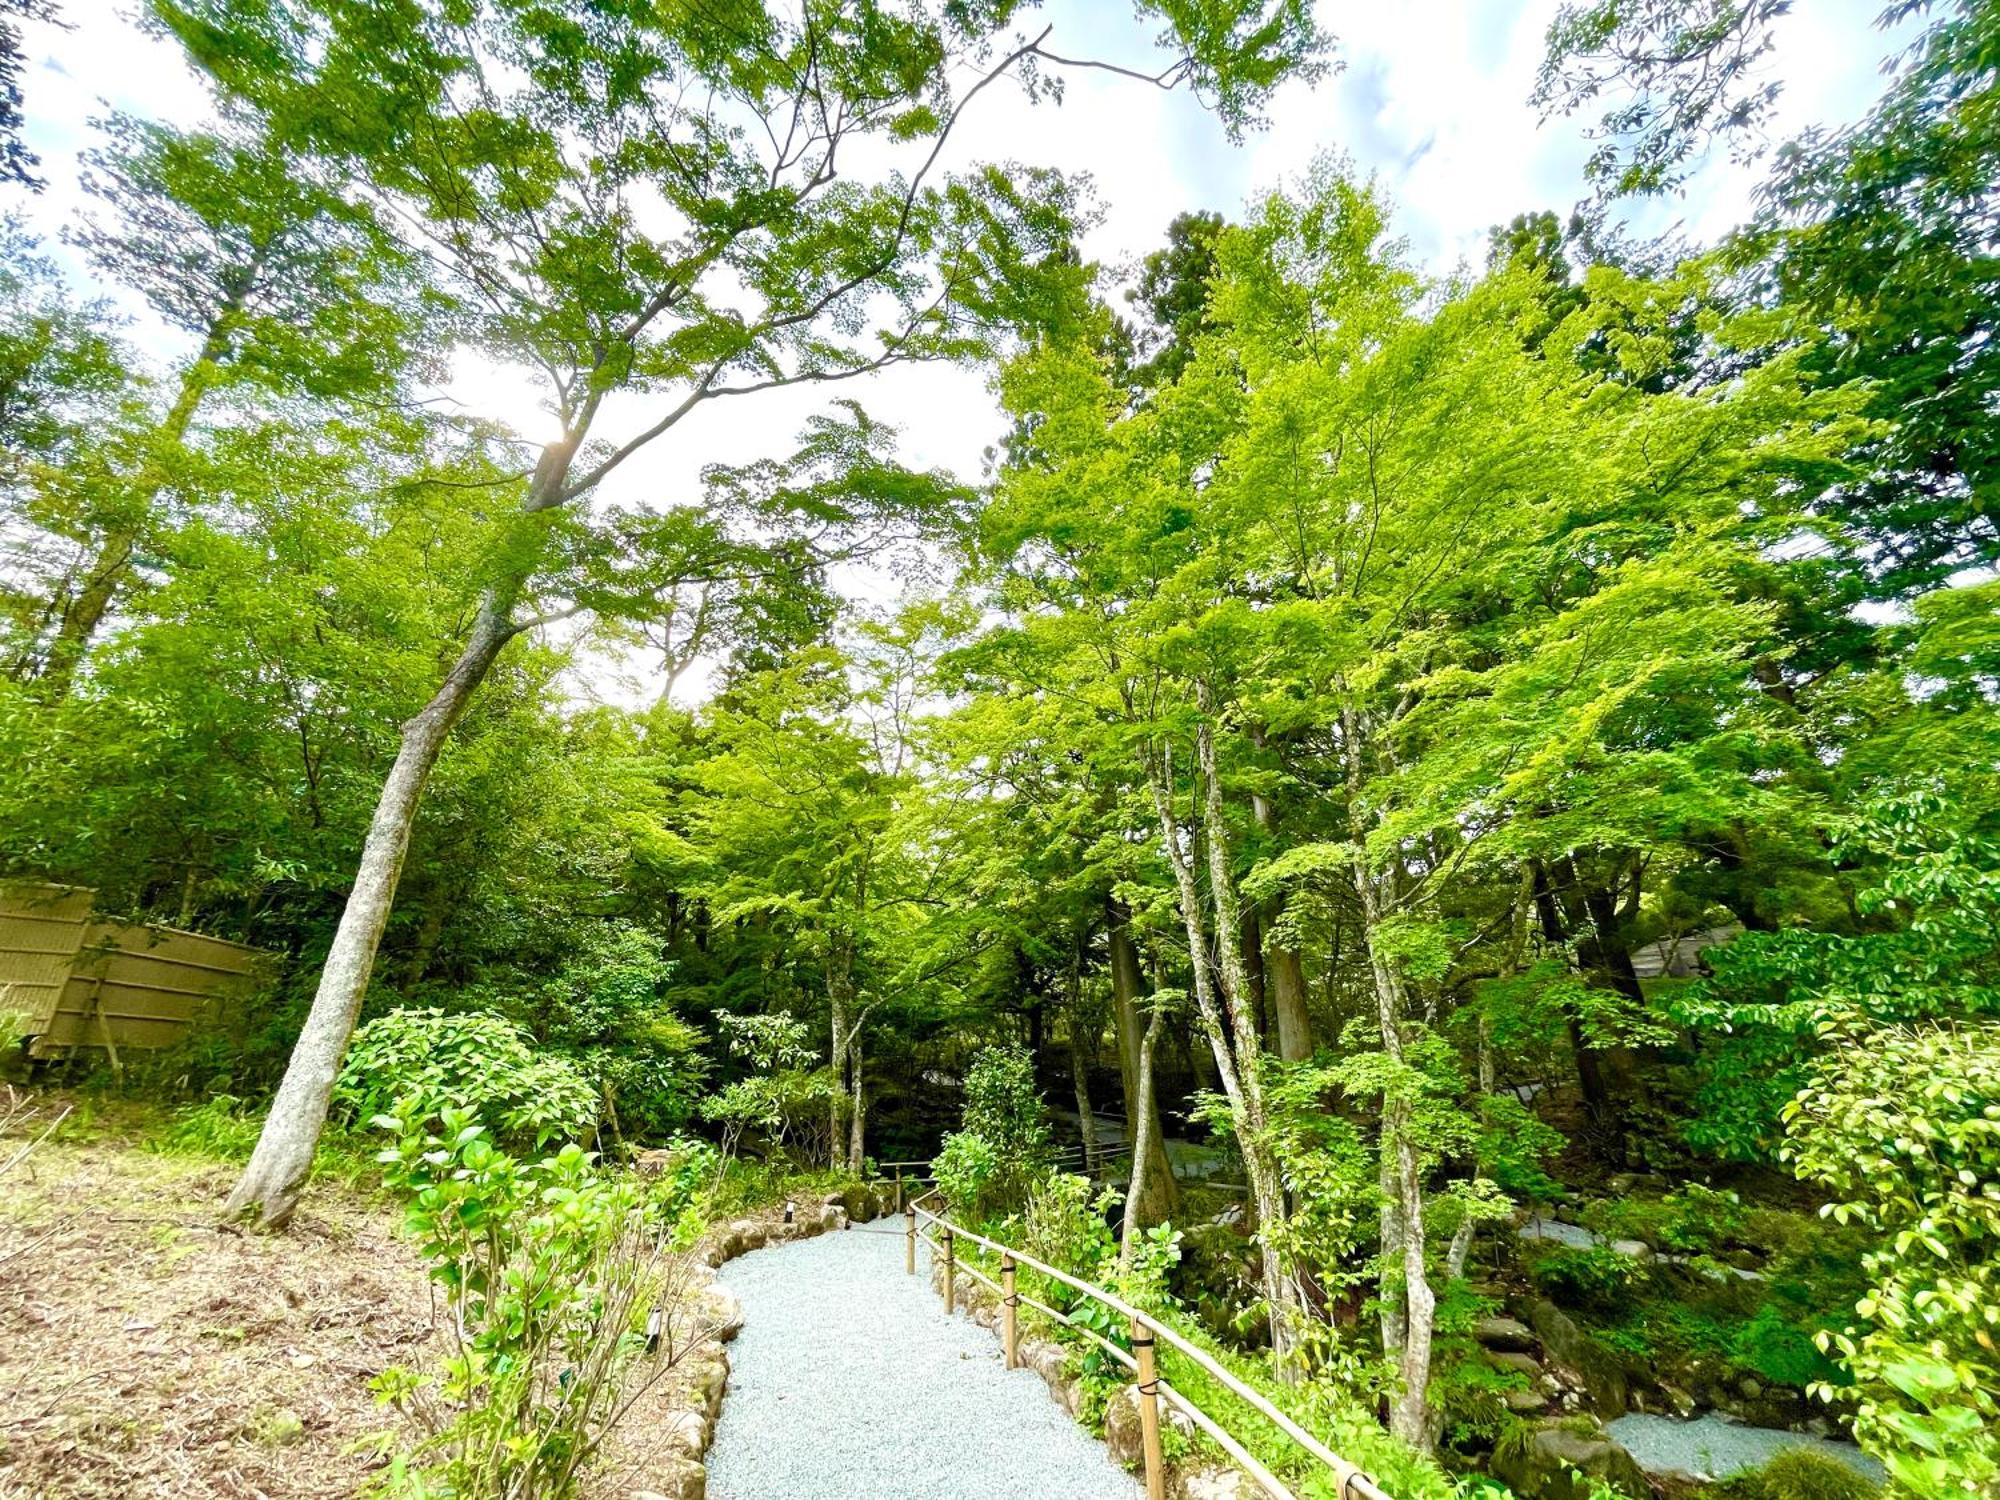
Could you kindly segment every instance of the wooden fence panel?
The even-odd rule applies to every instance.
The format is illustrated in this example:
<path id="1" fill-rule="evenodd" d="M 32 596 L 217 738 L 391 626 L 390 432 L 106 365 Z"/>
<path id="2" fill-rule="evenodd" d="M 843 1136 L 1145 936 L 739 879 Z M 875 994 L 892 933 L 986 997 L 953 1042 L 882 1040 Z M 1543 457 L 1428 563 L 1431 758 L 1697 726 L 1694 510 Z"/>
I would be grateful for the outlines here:
<path id="1" fill-rule="evenodd" d="M 261 952 L 235 943 L 167 928 L 100 922 L 91 924 L 54 1014 L 31 1050 L 39 1057 L 85 1045 L 152 1050 L 176 1043 L 208 1008 L 253 986 Z"/>
<path id="2" fill-rule="evenodd" d="M 86 933 L 94 892 L 88 889 L 26 882 L 0 883 L 0 1016 L 20 1034 L 33 1034 L 45 1029 L 55 1012 Z"/>

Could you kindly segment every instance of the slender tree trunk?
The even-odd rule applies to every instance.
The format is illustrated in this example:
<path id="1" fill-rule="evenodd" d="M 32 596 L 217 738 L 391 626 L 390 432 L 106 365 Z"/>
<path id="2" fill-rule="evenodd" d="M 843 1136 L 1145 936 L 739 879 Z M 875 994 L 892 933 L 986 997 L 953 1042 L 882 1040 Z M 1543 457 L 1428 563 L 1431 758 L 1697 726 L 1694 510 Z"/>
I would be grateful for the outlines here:
<path id="1" fill-rule="evenodd" d="M 310 1170 L 328 1112 L 332 1089 L 364 999 L 379 944 L 393 902 L 421 795 L 450 733 L 513 632 L 509 619 L 518 587 L 487 595 L 459 658 L 432 700 L 402 727 L 399 752 L 387 778 L 365 840 L 356 877 L 331 946 L 311 1008 L 250 1161 L 224 1208 L 229 1217 L 256 1216 L 260 1227 L 278 1229 L 289 1221 Z"/>
<path id="2" fill-rule="evenodd" d="M 835 1167 L 841 1163 L 846 1130 L 848 1101 L 847 1065 L 852 1028 L 848 990 L 848 976 L 851 957 L 844 942 L 836 940 L 829 955 L 830 1052 L 829 1065 L 832 1086 L 829 1104 L 828 1166 Z"/>
<path id="3" fill-rule="evenodd" d="M 1307 987 L 1300 955 L 1293 946 L 1275 941 L 1268 943 L 1268 990 L 1274 1018 L 1280 1059 L 1291 1063 L 1309 1058 L 1314 1048 L 1307 1006 Z M 1269 799 L 1254 792 L 1251 799 L 1253 816 L 1266 835 L 1276 831 L 1276 811 Z M 1266 901 L 1260 923 L 1266 933 L 1276 931 L 1285 906 L 1282 896 Z"/>
<path id="4" fill-rule="evenodd" d="M 1424 1191 L 1409 1084 L 1397 1078 L 1385 1089 L 1380 1126 L 1380 1174 L 1383 1191 L 1384 1301 L 1401 1303 L 1393 1322 L 1400 1387 L 1390 1409 L 1391 1432 L 1427 1452 L 1435 1442 L 1429 1387 L 1436 1300 L 1428 1279 Z M 1390 912 L 1391 893 L 1357 853 L 1351 878 L 1360 909 L 1384 1053 L 1400 1073 L 1405 1059 L 1401 1023 L 1407 1008 L 1401 979 L 1377 938 Z M 1348 705 L 1341 720 L 1351 838 L 1357 850 L 1364 848 L 1367 829 L 1363 807 L 1364 753 L 1362 716 Z M 1392 1331 L 1392 1318 L 1385 1312 L 1385 1336 Z"/>
<path id="5" fill-rule="evenodd" d="M 1098 1171 L 1099 1149 L 1089 1085 L 1089 1064 L 1073 1016 L 1068 1031 L 1073 1099 L 1078 1113 L 1084 1175 L 1095 1179 Z"/>
<path id="6" fill-rule="evenodd" d="M 1235 1127 L 1258 1220 L 1263 1279 L 1276 1369 L 1282 1377 L 1294 1373 L 1295 1322 L 1303 1297 L 1277 1248 L 1285 1221 L 1282 1180 L 1268 1141 L 1259 1067 L 1260 1050 L 1252 1019 L 1246 1014 L 1232 883 L 1228 879 L 1228 846 L 1221 834 L 1221 806 L 1210 717 L 1213 708 L 1205 681 L 1197 688 L 1204 715 L 1196 728 L 1197 794 L 1207 840 L 1223 992 L 1219 997 L 1210 975 L 1210 957 L 1200 892 L 1173 807 L 1171 773 L 1162 753 L 1148 759 L 1153 795 L 1187 933 L 1197 1015 L 1208 1038 Z"/>
<path id="7" fill-rule="evenodd" d="M 1129 1270 L 1138 1238 L 1148 1221 L 1139 1210 L 1152 1192 L 1151 1181 L 1157 1173 L 1171 1182 L 1171 1170 L 1153 1166 L 1153 1153 L 1161 1148 L 1153 1079 L 1153 1060 L 1164 1012 L 1156 1006 L 1138 1043 L 1136 1066 L 1139 1092 L 1135 1112 L 1139 1127 L 1132 1141 L 1131 1173 L 1121 1236 L 1120 1271 Z"/>
<path id="8" fill-rule="evenodd" d="M 848 1051 L 851 1080 L 851 1096 L 849 1137 L 847 1150 L 846 1167 L 850 1174 L 860 1175 L 865 1158 L 864 1148 L 866 1113 L 863 1068 L 863 1034 L 858 1018 L 849 1030 Z"/>
<path id="9" fill-rule="evenodd" d="M 1128 1222 L 1136 1218 L 1141 1228 L 1171 1219 L 1179 1208 L 1179 1189 L 1164 1147 L 1164 1133 L 1158 1111 L 1153 1056 L 1144 1032 L 1156 1043 L 1159 1031 L 1151 1020 L 1142 1028 L 1139 1018 L 1139 998 L 1144 988 L 1138 954 L 1132 941 L 1128 914 L 1114 899 L 1108 903 L 1108 933 L 1115 1033 L 1120 1055 L 1126 1135 L 1134 1155 L 1134 1185 L 1126 1204 Z"/>

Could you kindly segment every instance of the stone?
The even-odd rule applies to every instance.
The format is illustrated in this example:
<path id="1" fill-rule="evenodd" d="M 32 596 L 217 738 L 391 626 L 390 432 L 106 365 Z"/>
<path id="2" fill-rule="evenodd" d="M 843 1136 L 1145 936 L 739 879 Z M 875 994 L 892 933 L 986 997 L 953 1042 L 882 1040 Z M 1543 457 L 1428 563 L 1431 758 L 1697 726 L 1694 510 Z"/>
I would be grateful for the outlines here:
<path id="1" fill-rule="evenodd" d="M 1695 1414 L 1697 1404 L 1693 1395 L 1687 1391 L 1670 1383 L 1662 1382 L 1658 1388 L 1676 1419 L 1686 1420 Z"/>
<path id="2" fill-rule="evenodd" d="M 1262 1500 L 1262 1491 L 1248 1476 L 1233 1468 L 1214 1467 L 1178 1474 L 1174 1478 L 1171 1493 L 1177 1500 Z"/>
<path id="3" fill-rule="evenodd" d="M 1629 1384 L 1621 1362 L 1550 1301 L 1538 1298 L 1530 1308 L 1529 1322 L 1539 1336 L 1548 1360 L 1562 1369 L 1587 1394 L 1599 1415 L 1610 1419 L 1626 1411 Z"/>
<path id="4" fill-rule="evenodd" d="M 1143 1462 L 1143 1435 L 1137 1386 L 1129 1385 L 1119 1390 L 1107 1403 L 1104 1418 L 1105 1441 L 1111 1457 L 1121 1465 L 1130 1468 Z"/>
<path id="5" fill-rule="evenodd" d="M 657 1496 L 659 1500 L 706 1500 L 706 1470 L 703 1464 L 687 1458 L 669 1458 L 661 1462 L 652 1476 L 654 1490 L 638 1492 Z"/>
<path id="6" fill-rule="evenodd" d="M 1756 1400 L 1761 1398 L 1765 1392 L 1761 1383 L 1754 1378 L 1746 1376 L 1738 1384 L 1738 1391 L 1747 1400 Z"/>
<path id="7" fill-rule="evenodd" d="M 1526 1324 L 1515 1318 L 1502 1316 L 1480 1319 L 1471 1330 L 1474 1340 L 1488 1349 L 1508 1351 L 1531 1352 L 1537 1347 L 1534 1333 Z"/>
<path id="8" fill-rule="evenodd" d="M 1616 1252 L 1629 1258 L 1641 1260 L 1651 1259 L 1653 1253 L 1652 1248 L 1643 1241 L 1636 1239 L 1618 1239 L 1610 1242 L 1610 1247 Z"/>
<path id="9" fill-rule="evenodd" d="M 739 1299 L 726 1286 L 714 1282 L 702 1292 L 699 1315 L 711 1338 L 723 1342 L 732 1341 L 743 1328 L 744 1316 Z"/>
<path id="10" fill-rule="evenodd" d="M 1044 1381 L 1054 1399 L 1062 1402 L 1065 1398 L 1067 1354 L 1061 1346 L 1049 1341 L 1038 1339 L 1024 1339 L 1018 1350 L 1022 1364 L 1036 1372 Z"/>
<path id="11" fill-rule="evenodd" d="M 1538 1380 L 1543 1373 L 1543 1365 L 1531 1355 L 1515 1351 L 1489 1349 L 1483 1352 L 1486 1361 L 1496 1368 L 1515 1372 L 1526 1376 L 1531 1380 Z"/>
<path id="12" fill-rule="evenodd" d="M 1531 1389 L 1512 1389 L 1503 1393 L 1502 1399 L 1508 1410 L 1518 1415 L 1529 1416 L 1542 1414 L 1548 1410 L 1549 1398 L 1537 1390 Z"/>
<path id="13" fill-rule="evenodd" d="M 631 1164 L 639 1174 L 649 1176 L 663 1175 L 672 1168 L 675 1154 L 670 1148 L 653 1148 L 637 1152 Z"/>
<path id="14" fill-rule="evenodd" d="M 1511 1488 L 1520 1500 L 1589 1500 L 1595 1483 L 1637 1500 L 1648 1500 L 1652 1491 L 1642 1471 L 1627 1449 L 1599 1431 L 1578 1431 L 1567 1425 L 1548 1425 L 1533 1430 L 1524 1440 L 1504 1443 L 1494 1454 L 1489 1472 Z"/>
<path id="15" fill-rule="evenodd" d="M 281 1407 L 270 1412 L 258 1425 L 258 1437 L 269 1446 L 287 1446 L 298 1441 L 304 1436 L 305 1430 L 303 1419 L 293 1410 Z"/>

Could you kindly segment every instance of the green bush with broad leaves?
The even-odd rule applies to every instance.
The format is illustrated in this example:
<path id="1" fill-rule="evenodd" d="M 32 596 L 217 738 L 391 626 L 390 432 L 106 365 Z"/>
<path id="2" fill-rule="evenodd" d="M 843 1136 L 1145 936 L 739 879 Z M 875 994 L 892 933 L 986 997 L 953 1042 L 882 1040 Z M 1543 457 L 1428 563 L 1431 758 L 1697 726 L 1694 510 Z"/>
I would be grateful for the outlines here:
<path id="1" fill-rule="evenodd" d="M 1823 1396 L 1853 1398 L 1857 1439 L 1884 1462 L 1900 1489 L 1927 1500 L 2000 1492 L 2000 1024 L 1884 1027 L 1830 1053 L 1787 1111 L 1788 1157 L 1798 1174 L 1838 1195 L 1825 1211 L 1839 1222 L 1864 1222 L 1881 1237 L 1863 1262 L 1874 1284 L 1855 1306 L 1862 1322 L 1820 1335 L 1823 1348 L 1838 1355 L 1855 1382 L 1851 1393 L 1818 1386 Z"/>
<path id="2" fill-rule="evenodd" d="M 1050 1139 L 1041 1099 L 1035 1085 L 1033 1060 L 1024 1047 L 995 1045 L 979 1052 L 966 1075 L 962 1130 L 946 1136 L 932 1167 L 944 1196 L 958 1212 L 977 1215 L 1006 1213 L 1019 1208 L 1051 1162 Z"/>
<path id="3" fill-rule="evenodd" d="M 406 1199 L 406 1224 L 452 1310 L 445 1324 L 451 1347 L 437 1372 L 391 1367 L 372 1383 L 378 1399 L 400 1411 L 420 1436 L 389 1468 L 376 1490 L 408 1500 L 443 1495 L 568 1500 L 604 1437 L 637 1394 L 667 1371 L 684 1347 L 671 1344 L 642 1360 L 648 1315 L 657 1306 L 670 1328 L 689 1283 L 681 1257 L 689 1228 L 658 1213 L 632 1178 L 608 1175 L 574 1142 L 539 1160 L 521 1160 L 496 1146 L 474 1110 L 448 1106 L 434 1115 L 379 1115 L 372 1123 L 396 1139 L 378 1154 L 388 1186 Z"/>
<path id="4" fill-rule="evenodd" d="M 525 1030 L 503 1017 L 485 1012 L 453 1013 L 429 1008 L 389 1011 L 356 1031 L 334 1091 L 335 1107 L 350 1125 L 384 1115 L 419 1121 L 440 1116 L 448 1109 L 463 1110 L 494 1139 L 506 1145 L 542 1149 L 554 1143 L 587 1141 L 594 1135 L 599 1093 L 582 1071 L 566 1058 L 539 1053 Z"/>

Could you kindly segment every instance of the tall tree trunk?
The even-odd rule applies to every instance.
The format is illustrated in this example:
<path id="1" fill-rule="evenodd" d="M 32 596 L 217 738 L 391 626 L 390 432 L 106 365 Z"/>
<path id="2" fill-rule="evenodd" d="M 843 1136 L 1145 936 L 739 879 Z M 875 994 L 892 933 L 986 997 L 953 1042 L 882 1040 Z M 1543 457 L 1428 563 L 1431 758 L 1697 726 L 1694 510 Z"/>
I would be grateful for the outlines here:
<path id="1" fill-rule="evenodd" d="M 1425 1452 L 1435 1444 L 1435 1426 L 1428 1397 L 1436 1302 L 1428 1277 L 1424 1194 L 1420 1156 L 1414 1134 L 1413 1101 L 1408 1082 L 1395 1077 L 1385 1089 L 1380 1124 L 1380 1178 L 1383 1191 L 1383 1256 L 1386 1266 L 1399 1266 L 1400 1278 L 1385 1268 L 1383 1300 L 1400 1304 L 1393 1315 L 1384 1313 L 1385 1334 L 1395 1333 L 1399 1388 L 1390 1408 L 1390 1431 Z M 1381 928 L 1391 914 L 1394 893 L 1357 852 L 1351 879 L 1361 913 L 1383 1051 L 1398 1073 L 1404 1072 L 1405 1052 L 1401 1025 L 1407 1009 L 1402 979 L 1379 941 Z M 1366 847 L 1364 739 L 1361 715 L 1350 705 L 1342 709 L 1341 723 L 1350 837 L 1358 852 Z"/>
<path id="2" fill-rule="evenodd" d="M 850 1126 L 845 1169 L 857 1177 L 862 1171 L 864 1160 L 866 1109 L 863 1069 L 863 1032 L 859 1017 L 850 1028 L 848 1047 L 851 1082 Z"/>
<path id="3" fill-rule="evenodd" d="M 1157 1043 L 1159 1029 L 1151 1020 L 1142 1028 L 1139 1018 L 1139 1001 L 1143 988 L 1138 952 L 1132 940 L 1127 912 L 1115 899 L 1108 901 L 1108 931 L 1114 1026 L 1119 1053 L 1127 1140 L 1134 1153 L 1134 1184 L 1126 1202 L 1128 1229 L 1134 1219 L 1142 1227 L 1170 1220 L 1179 1209 L 1180 1194 L 1164 1145 L 1164 1133 L 1158 1111 L 1152 1049 L 1145 1032 Z"/>
<path id="4" fill-rule="evenodd" d="M 1270 1144 L 1262 1089 L 1260 1043 L 1247 1008 L 1226 831 L 1223 824 L 1212 727 L 1213 701 L 1205 679 L 1196 685 L 1202 714 L 1196 725 L 1196 796 L 1206 840 L 1214 910 L 1218 926 L 1214 955 L 1220 966 L 1221 995 L 1210 975 L 1211 960 L 1199 887 L 1174 810 L 1171 770 L 1163 750 L 1149 758 L 1149 780 L 1186 928 L 1197 1014 L 1210 1044 L 1242 1153 L 1258 1223 L 1262 1270 L 1275 1366 L 1282 1378 L 1295 1374 L 1293 1355 L 1303 1295 L 1280 1250 L 1286 1220 L 1282 1178 Z"/>
<path id="5" fill-rule="evenodd" d="M 1564 1018 L 1587 1116 L 1602 1129 L 1617 1130 L 1621 1125 L 1618 1107 L 1606 1082 L 1599 1052 L 1587 1039 L 1579 1017 L 1572 1007 L 1564 1007 Z M 1566 919 L 1559 906 L 1547 867 L 1537 861 L 1533 864 L 1534 902 L 1545 940 L 1558 948 L 1566 943 L 1569 935 Z"/>
<path id="6" fill-rule="evenodd" d="M 1128 1119 L 1136 1114 L 1139 1132 L 1133 1137 L 1129 1185 L 1121 1235 L 1119 1263 L 1121 1271 L 1129 1270 L 1140 1233 L 1149 1222 L 1139 1210 L 1154 1193 L 1153 1178 L 1163 1175 L 1170 1185 L 1173 1180 L 1162 1151 L 1154 1090 L 1153 1058 L 1163 1022 L 1164 1010 L 1155 1007 L 1138 1042 L 1136 1065 L 1139 1092 L 1135 1108 L 1128 1109 Z M 1161 1164 L 1156 1167 L 1152 1157 L 1159 1151 Z"/>
<path id="7" fill-rule="evenodd" d="M 461 655 L 430 702 L 402 727 L 399 752 L 386 780 L 364 844 L 356 877 L 327 957 L 311 1008 L 250 1160 L 224 1208 L 231 1217 L 255 1215 L 261 1227 L 277 1229 L 289 1221 L 310 1171 L 329 1109 L 331 1093 L 366 992 L 379 943 L 393 903 L 411 830 L 425 786 L 451 731 L 514 631 L 510 619 L 519 583 L 486 595 Z"/>
<path id="8" fill-rule="evenodd" d="M 845 942 L 836 938 L 829 953 L 828 987 L 830 1020 L 829 1068 L 832 1085 L 829 1102 L 828 1167 L 837 1167 L 842 1163 L 848 1103 L 847 1064 L 852 1035 L 849 977 L 851 970 L 851 951 Z"/>
<path id="9" fill-rule="evenodd" d="M 1274 941 L 1268 945 L 1268 986 L 1280 1058 L 1289 1063 L 1309 1058 L 1314 1048 L 1307 1006 L 1307 988 L 1302 964 L 1296 947 Z M 1276 833 L 1276 809 L 1268 798 L 1254 791 L 1251 797 L 1252 813 L 1260 829 L 1268 835 Z M 1260 924 L 1266 934 L 1277 930 L 1285 907 L 1282 895 L 1265 902 Z M 1261 746 L 1262 736 L 1253 737 Z"/>
<path id="10" fill-rule="evenodd" d="M 1394 1239 L 1385 1238 L 1384 1256 L 1399 1259 L 1401 1285 L 1390 1299 L 1399 1302 L 1400 1346 L 1394 1351 L 1401 1385 L 1391 1408 L 1390 1429 L 1395 1435 L 1427 1452 L 1436 1438 L 1428 1396 L 1435 1313 L 1435 1295 L 1428 1281 L 1424 1198 L 1420 1159 L 1413 1131 L 1412 1101 L 1402 1084 L 1386 1090 L 1381 1120 L 1382 1179 L 1385 1190 L 1385 1225 Z M 1374 939 L 1386 912 L 1375 878 L 1357 864 L 1355 883 L 1367 929 L 1370 965 L 1385 1053 L 1399 1068 L 1405 1059 L 1400 1024 L 1405 1008 L 1400 979 Z"/>

